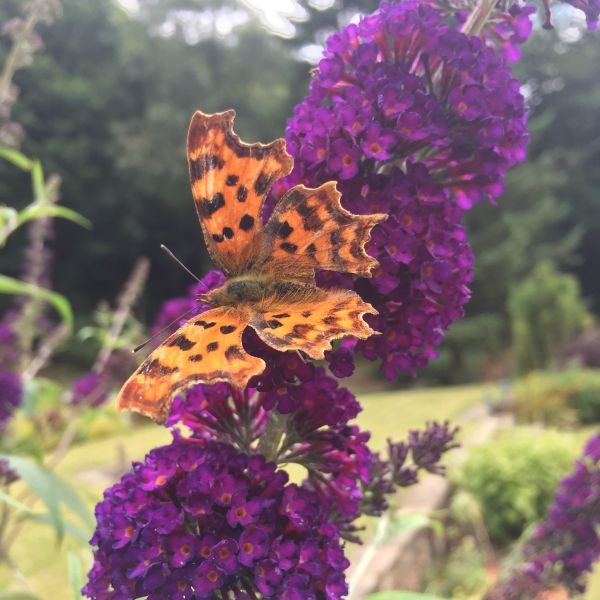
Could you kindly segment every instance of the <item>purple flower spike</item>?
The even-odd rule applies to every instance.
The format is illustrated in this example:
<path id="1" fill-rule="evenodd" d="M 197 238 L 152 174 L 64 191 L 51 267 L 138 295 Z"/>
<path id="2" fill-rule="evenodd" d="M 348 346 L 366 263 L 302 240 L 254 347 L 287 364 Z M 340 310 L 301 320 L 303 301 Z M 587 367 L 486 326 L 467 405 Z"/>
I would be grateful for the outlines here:
<path id="1" fill-rule="evenodd" d="M 246 456 L 227 445 L 210 441 L 176 438 L 170 445 L 152 450 L 142 464 L 135 464 L 133 470 L 105 492 L 103 501 L 96 506 L 97 528 L 91 542 L 95 546 L 94 561 L 84 593 L 87 597 L 98 600 L 121 598 L 129 600 L 146 596 L 153 599 L 176 598 L 183 600 L 218 597 L 255 598 L 261 593 L 277 598 L 293 597 L 298 592 L 302 598 L 324 598 L 331 581 L 342 581 L 346 563 L 338 558 L 343 555 L 338 527 L 329 521 L 330 516 L 315 492 L 286 485 L 287 475 L 260 456 Z M 169 464 L 167 485 L 147 486 L 149 474 L 165 473 Z M 228 519 L 228 513 L 243 507 L 251 518 Z M 303 498 L 287 516 L 286 506 L 294 496 Z M 217 494 L 205 481 L 224 482 Z M 223 505 L 222 495 L 231 491 L 231 501 Z M 312 548 L 309 561 L 302 548 Z M 189 510 L 199 506 L 207 507 L 206 511 Z M 321 566 L 318 574 L 313 559 Z"/>
<path id="2" fill-rule="evenodd" d="M 6 424 L 14 412 L 21 404 L 23 395 L 23 388 L 21 380 L 18 374 L 0 368 L 0 432 L 5 428 Z"/>
<path id="3" fill-rule="evenodd" d="M 305 100 L 296 108 L 285 135 L 296 164 L 285 185 L 300 183 L 313 186 L 338 178 L 345 206 L 354 213 L 387 212 L 390 218 L 374 230 L 368 252 L 381 263 L 372 280 L 357 281 L 329 272 L 318 275 L 322 287 L 352 287 L 381 313 L 372 323 L 383 335 L 376 340 L 359 341 L 353 348 L 369 359 L 380 359 L 384 373 L 392 380 L 404 371 L 413 372 L 425 366 L 450 324 L 462 315 L 472 277 L 472 258 L 462 223 L 462 212 L 485 198 L 493 198 L 502 193 L 505 171 L 524 159 L 527 140 L 525 107 L 519 84 L 496 50 L 522 43 L 530 33 L 529 8 L 493 13 L 490 27 L 484 31 L 484 40 L 460 33 L 450 25 L 435 2 L 383 3 L 378 12 L 330 37 L 322 61 Z M 318 139 L 318 152 L 305 157 L 302 149 L 313 146 Z M 338 375 L 352 372 L 338 364 L 333 367 Z"/>

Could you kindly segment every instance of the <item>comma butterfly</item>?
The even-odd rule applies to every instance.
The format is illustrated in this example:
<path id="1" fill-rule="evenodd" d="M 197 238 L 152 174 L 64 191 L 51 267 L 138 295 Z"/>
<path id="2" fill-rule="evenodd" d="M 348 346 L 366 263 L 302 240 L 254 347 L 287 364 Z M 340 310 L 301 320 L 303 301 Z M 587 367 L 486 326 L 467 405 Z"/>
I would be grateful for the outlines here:
<path id="1" fill-rule="evenodd" d="M 291 171 L 293 163 L 282 138 L 268 144 L 245 144 L 233 131 L 234 110 L 208 115 L 198 111 L 193 116 L 188 133 L 187 152 L 193 197 L 209 253 L 228 278 L 225 284 L 201 299 L 214 307 L 187 322 L 155 349 L 123 386 L 117 398 L 118 409 L 132 409 L 164 423 L 175 395 L 193 384 L 223 381 L 243 389 L 250 378 L 263 372 L 266 363 L 260 358 L 249 354 L 242 345 L 242 334 L 249 325 L 267 345 L 281 351 L 301 351 L 313 359 L 322 359 L 334 340 L 350 335 L 365 339 L 375 333 L 362 318 L 365 313 L 378 314 L 375 309 L 350 290 L 318 288 L 315 284 L 315 269 L 335 270 L 370 277 L 377 261 L 366 254 L 365 249 L 372 228 L 387 217 L 383 213 L 358 217 L 342 208 L 335 182 L 328 182 L 313 190 L 298 184 L 280 199 L 266 224 L 262 219 L 263 204 L 274 182 Z"/>

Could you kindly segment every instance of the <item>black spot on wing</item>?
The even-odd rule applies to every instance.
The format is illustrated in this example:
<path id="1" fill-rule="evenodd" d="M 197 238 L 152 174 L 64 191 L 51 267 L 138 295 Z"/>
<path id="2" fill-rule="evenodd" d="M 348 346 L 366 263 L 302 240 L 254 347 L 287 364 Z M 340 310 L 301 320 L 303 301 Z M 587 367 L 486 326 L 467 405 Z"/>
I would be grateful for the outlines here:
<path id="1" fill-rule="evenodd" d="M 218 349 L 219 345 L 218 342 L 214 341 L 216 342 L 210 342 L 207 346 L 206 348 L 208 352 L 212 352 Z"/>
<path id="2" fill-rule="evenodd" d="M 233 346 L 228 347 L 225 352 L 225 356 L 227 360 L 233 360 L 231 359 L 236 358 L 240 359 L 243 358 L 243 353 L 239 347 L 240 346 L 231 345 Z"/>
<path id="3" fill-rule="evenodd" d="M 297 205 L 296 209 L 302 218 L 303 227 L 307 231 L 317 231 L 323 228 L 323 222 L 318 214 L 316 206 L 308 204 L 307 200 L 304 200 L 303 202 Z"/>
<path id="4" fill-rule="evenodd" d="M 261 171 L 256 180 L 254 186 L 255 191 L 257 195 L 261 196 L 267 191 L 270 186 L 273 177 L 263 171 Z"/>
<path id="5" fill-rule="evenodd" d="M 216 322 L 208 322 L 202 319 L 200 319 L 194 322 L 195 327 L 196 326 L 203 327 L 204 329 L 208 329 L 216 325 Z"/>
<path id="6" fill-rule="evenodd" d="M 244 214 L 240 220 L 239 224 L 239 228 L 244 231 L 248 231 L 253 228 L 254 224 L 254 217 L 248 214 Z"/>
<path id="7" fill-rule="evenodd" d="M 211 216 L 217 211 L 225 205 L 225 200 L 223 194 L 219 192 L 214 194 L 213 199 L 202 199 L 199 204 L 199 208 L 201 215 L 206 218 Z"/>
<path id="8" fill-rule="evenodd" d="M 216 168 L 222 169 L 224 163 L 220 156 L 203 154 L 194 160 L 190 160 L 189 166 L 190 176 L 192 183 L 203 178 L 205 173 Z"/>
<path id="9" fill-rule="evenodd" d="M 341 269 L 344 266 L 343 261 L 339 254 L 339 250 L 341 246 L 342 240 L 341 234 L 339 229 L 335 229 L 331 231 L 329 236 L 331 244 L 330 245 L 331 256 L 333 263 Z"/>
<path id="10" fill-rule="evenodd" d="M 198 362 L 202 361 L 203 357 L 203 355 L 201 354 L 194 354 L 189 357 L 188 360 L 192 362 Z"/>
<path id="11" fill-rule="evenodd" d="M 160 377 L 171 374 L 179 370 L 177 367 L 169 367 L 162 364 L 159 360 L 155 358 L 151 361 L 147 359 L 141 366 L 138 372 L 141 374 L 151 377 Z"/>
<path id="12" fill-rule="evenodd" d="M 310 324 L 298 324 L 294 325 L 293 330 L 294 334 L 298 335 L 303 337 L 313 330 L 313 326 Z"/>
<path id="13" fill-rule="evenodd" d="M 236 330 L 236 326 L 232 325 L 225 325 L 220 327 L 220 332 L 223 334 L 229 334 L 235 331 Z"/>
<path id="14" fill-rule="evenodd" d="M 278 314 L 274 314 L 273 317 L 274 319 L 289 318 L 291 314 L 287 313 L 280 313 Z"/>
<path id="15" fill-rule="evenodd" d="M 288 221 L 284 221 L 278 229 L 277 232 L 277 236 L 284 239 L 288 237 L 294 230 L 289 224 Z"/>
<path id="16" fill-rule="evenodd" d="M 236 185 L 239 179 L 238 175 L 231 174 L 227 176 L 225 183 L 228 186 L 232 186 Z"/>
<path id="17" fill-rule="evenodd" d="M 168 347 L 179 347 L 181 350 L 186 351 L 190 350 L 196 343 L 187 339 L 185 335 L 181 334 L 176 337 L 168 343 Z"/>
<path id="18" fill-rule="evenodd" d="M 229 227 L 224 227 L 222 234 L 225 239 L 229 239 L 233 238 L 234 234 L 233 230 Z"/>
<path id="19" fill-rule="evenodd" d="M 272 319 L 265 321 L 263 327 L 265 328 L 272 329 L 276 329 L 282 326 L 283 324 L 279 321 L 275 319 Z"/>
<path id="20" fill-rule="evenodd" d="M 237 197 L 238 202 L 242 203 L 246 201 L 248 195 L 248 191 L 246 187 L 244 185 L 240 185 L 238 188 L 236 197 Z"/>
<path id="21" fill-rule="evenodd" d="M 280 248 L 285 251 L 291 254 L 293 254 L 297 251 L 298 247 L 296 244 L 293 244 L 288 242 L 284 242 L 280 244 Z"/>

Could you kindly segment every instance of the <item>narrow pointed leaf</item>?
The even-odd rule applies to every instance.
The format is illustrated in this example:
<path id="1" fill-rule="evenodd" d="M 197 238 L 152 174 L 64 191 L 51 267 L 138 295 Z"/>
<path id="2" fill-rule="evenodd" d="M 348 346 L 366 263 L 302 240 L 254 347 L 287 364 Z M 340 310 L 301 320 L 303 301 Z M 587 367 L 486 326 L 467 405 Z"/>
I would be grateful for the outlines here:
<path id="1" fill-rule="evenodd" d="M 91 222 L 77 212 L 65 207 L 54 204 L 40 202 L 36 202 L 28 206 L 18 213 L 18 226 L 31 220 L 43 217 L 60 217 L 74 222 L 86 228 L 91 228 Z"/>
<path id="2" fill-rule="evenodd" d="M 62 319 L 71 330 L 73 322 L 73 314 L 68 300 L 63 296 L 55 292 L 0 274 L 0 293 L 20 295 L 32 295 L 43 299 L 49 302 L 60 315 Z"/>

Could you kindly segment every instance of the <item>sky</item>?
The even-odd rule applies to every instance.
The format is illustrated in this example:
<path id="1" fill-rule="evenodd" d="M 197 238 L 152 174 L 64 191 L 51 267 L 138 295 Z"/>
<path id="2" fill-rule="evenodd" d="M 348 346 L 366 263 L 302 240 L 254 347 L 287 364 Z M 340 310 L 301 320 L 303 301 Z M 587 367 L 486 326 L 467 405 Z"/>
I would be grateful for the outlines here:
<path id="1" fill-rule="evenodd" d="M 295 32 L 294 22 L 302 22 L 308 18 L 308 12 L 295 0 L 241 0 L 241 4 L 251 11 L 257 14 L 262 24 L 269 30 L 277 35 L 288 38 L 293 36 Z M 214 27 L 220 35 L 228 35 L 236 25 L 241 24 L 240 20 L 242 11 L 232 11 L 216 11 L 214 19 Z M 309 0 L 308 4 L 314 9 L 323 10 L 330 8 L 335 4 L 335 0 Z M 130 13 L 135 13 L 139 7 L 138 0 L 117 0 L 118 3 Z M 187 14 L 192 11 L 182 11 Z"/>

